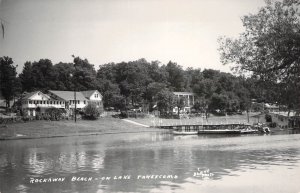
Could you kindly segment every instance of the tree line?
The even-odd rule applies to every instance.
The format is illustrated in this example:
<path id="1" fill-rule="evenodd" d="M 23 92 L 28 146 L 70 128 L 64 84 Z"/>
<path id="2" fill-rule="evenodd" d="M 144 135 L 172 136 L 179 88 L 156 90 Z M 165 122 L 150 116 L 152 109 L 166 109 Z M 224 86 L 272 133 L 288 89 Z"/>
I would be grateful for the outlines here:
<path id="1" fill-rule="evenodd" d="M 194 110 L 201 111 L 206 110 L 213 111 L 218 110 L 232 112 L 240 110 L 243 111 L 248 109 L 252 98 L 271 101 L 276 100 L 269 97 L 265 98 L 267 93 L 260 93 L 257 91 L 262 91 L 256 78 L 246 78 L 242 76 L 235 76 L 231 74 L 210 69 L 190 68 L 185 69 L 176 63 L 171 61 L 166 64 L 156 61 L 147 62 L 144 58 L 134 61 L 115 63 L 101 64 L 98 70 L 87 59 L 83 59 L 74 56 L 73 63 L 61 63 L 54 64 L 48 59 L 41 59 L 37 61 L 25 63 L 22 71 L 18 76 L 12 59 L 8 57 L 0 57 L 0 66 L 1 92 L 7 101 L 20 97 L 21 93 L 39 90 L 46 92 L 49 90 L 91 90 L 96 89 L 100 91 L 103 96 L 104 107 L 111 107 L 122 110 L 139 107 L 143 107 L 144 110 L 151 111 L 157 108 L 162 112 L 166 112 L 170 111 L 175 107 L 183 107 L 184 101 L 177 100 L 172 93 L 175 91 L 188 92 L 192 92 L 196 94 L 196 102 L 194 106 Z"/>

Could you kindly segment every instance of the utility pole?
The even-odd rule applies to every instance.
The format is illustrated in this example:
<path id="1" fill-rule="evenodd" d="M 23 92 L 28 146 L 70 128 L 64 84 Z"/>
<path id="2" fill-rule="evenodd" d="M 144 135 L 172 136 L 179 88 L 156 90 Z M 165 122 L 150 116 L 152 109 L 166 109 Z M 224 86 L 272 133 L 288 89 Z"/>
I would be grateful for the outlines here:
<path id="1" fill-rule="evenodd" d="M 74 116 L 74 120 L 76 124 L 76 116 L 77 106 L 76 93 L 76 88 L 74 84 L 74 97 L 75 105 Z"/>

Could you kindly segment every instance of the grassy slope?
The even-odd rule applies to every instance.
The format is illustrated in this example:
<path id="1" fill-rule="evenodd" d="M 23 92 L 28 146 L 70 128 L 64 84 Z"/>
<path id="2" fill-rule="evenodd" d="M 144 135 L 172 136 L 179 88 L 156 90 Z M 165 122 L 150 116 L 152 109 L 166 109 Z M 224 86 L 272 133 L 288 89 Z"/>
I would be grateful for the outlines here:
<path id="1" fill-rule="evenodd" d="M 77 121 L 75 124 L 74 121 L 36 121 L 21 123 L 9 124 L 5 126 L 0 126 L 0 139 L 30 138 L 51 137 L 65 136 L 86 135 L 92 135 L 113 133 L 132 132 L 154 131 L 156 129 L 147 128 L 143 128 L 140 126 L 135 125 L 116 118 L 107 117 L 105 118 L 101 118 L 95 121 L 81 120 Z"/>

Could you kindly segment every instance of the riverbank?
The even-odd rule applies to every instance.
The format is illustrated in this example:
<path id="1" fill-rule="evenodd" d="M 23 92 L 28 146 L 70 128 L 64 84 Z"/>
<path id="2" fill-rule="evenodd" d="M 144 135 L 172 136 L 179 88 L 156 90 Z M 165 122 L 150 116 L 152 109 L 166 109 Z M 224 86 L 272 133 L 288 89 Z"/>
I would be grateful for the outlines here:
<path id="1" fill-rule="evenodd" d="M 243 115 L 225 116 L 221 117 L 217 116 L 212 116 L 207 119 L 200 117 L 196 117 L 188 119 L 172 119 L 150 118 L 136 118 L 120 119 L 107 116 L 94 121 L 86 120 L 79 120 L 75 123 L 73 120 L 50 121 L 41 120 L 37 121 L 32 121 L 21 123 L 13 123 L 5 125 L 0 125 L 0 140 L 22 139 L 43 138 L 59 137 L 78 136 L 99 135 L 108 134 L 127 133 L 150 132 L 160 131 L 156 127 L 170 125 L 183 125 L 221 124 L 248 123 L 247 115 Z M 264 115 L 251 114 L 249 118 L 249 124 L 260 122 L 265 122 Z M 280 128 L 272 128 L 272 130 L 280 130 Z"/>
<path id="2" fill-rule="evenodd" d="M 109 117 L 105 117 L 94 121 L 86 120 L 79 120 L 75 123 L 76 122 L 70 120 L 54 121 L 47 121 L 43 120 L 26 122 L 22 123 L 15 123 L 4 125 L 0 125 L 0 140 L 21 139 L 44 138 L 56 137 L 79 136 L 93 135 L 112 134 L 121 133 L 144 132 L 152 132 L 158 130 L 154 128 L 143 127 L 139 125 L 124 121 L 120 119 Z"/>

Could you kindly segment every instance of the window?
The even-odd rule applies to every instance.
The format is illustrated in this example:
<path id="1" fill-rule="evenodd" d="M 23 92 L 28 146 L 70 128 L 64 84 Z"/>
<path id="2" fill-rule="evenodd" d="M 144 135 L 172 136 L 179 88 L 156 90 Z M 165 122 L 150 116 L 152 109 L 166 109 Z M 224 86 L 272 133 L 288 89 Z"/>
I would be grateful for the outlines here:
<path id="1" fill-rule="evenodd" d="M 86 101 L 84 99 L 84 104 L 86 104 Z"/>
<path id="2" fill-rule="evenodd" d="M 46 104 L 46 101 L 44 101 L 44 104 Z"/>
<path id="3" fill-rule="evenodd" d="M 52 101 L 50 101 L 50 104 L 52 104 Z"/>
<path id="4" fill-rule="evenodd" d="M 80 104 L 80 101 L 78 99 L 77 103 Z"/>
<path id="5" fill-rule="evenodd" d="M 94 98 L 98 98 L 98 94 L 93 95 L 96 97 Z"/>
<path id="6" fill-rule="evenodd" d="M 49 104 L 49 101 L 47 101 L 47 104 Z"/>
<path id="7" fill-rule="evenodd" d="M 29 104 L 32 104 L 32 101 L 29 101 Z"/>
<path id="8" fill-rule="evenodd" d="M 44 103 L 42 102 L 44 101 L 40 101 L 40 104 Z"/>

